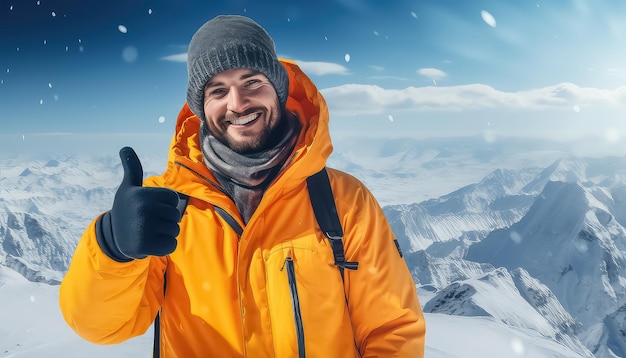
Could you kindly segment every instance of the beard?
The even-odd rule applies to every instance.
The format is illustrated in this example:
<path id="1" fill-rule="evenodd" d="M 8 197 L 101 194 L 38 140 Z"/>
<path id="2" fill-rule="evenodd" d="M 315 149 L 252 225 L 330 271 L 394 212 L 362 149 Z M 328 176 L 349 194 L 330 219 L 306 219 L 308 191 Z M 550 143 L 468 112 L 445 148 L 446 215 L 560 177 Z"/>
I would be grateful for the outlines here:
<path id="1" fill-rule="evenodd" d="M 216 126 L 213 122 L 206 119 L 201 122 L 201 138 L 210 135 L 235 152 L 242 155 L 248 155 L 258 153 L 272 148 L 280 142 L 286 132 L 287 126 L 287 122 L 285 119 L 285 110 L 283 109 L 280 111 L 273 111 L 273 115 L 278 117 L 265 122 L 260 132 L 246 137 L 245 132 L 240 139 L 236 139 L 229 135 L 226 130 L 227 126 L 220 127 Z M 225 123 L 223 116 L 218 123 Z M 248 112 L 254 112 L 256 109 L 252 109 Z M 263 113 L 266 114 L 265 110 Z"/>

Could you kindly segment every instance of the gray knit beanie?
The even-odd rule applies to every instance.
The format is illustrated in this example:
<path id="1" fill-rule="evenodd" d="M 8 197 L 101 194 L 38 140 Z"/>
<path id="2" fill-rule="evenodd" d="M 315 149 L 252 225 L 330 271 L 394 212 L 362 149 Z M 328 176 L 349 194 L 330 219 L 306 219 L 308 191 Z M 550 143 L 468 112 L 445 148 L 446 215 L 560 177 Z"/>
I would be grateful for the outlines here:
<path id="1" fill-rule="evenodd" d="M 220 15 L 210 20 L 200 27 L 193 36 L 189 45 L 187 62 L 188 74 L 187 103 L 192 112 L 201 119 L 205 121 L 204 110 L 204 88 L 208 81 L 217 73 L 231 69 L 246 68 L 262 73 L 269 79 L 276 91 L 280 105 L 284 108 L 288 95 L 289 81 L 287 73 L 283 65 L 278 61 L 273 40 L 263 28 L 252 20 L 246 17 L 234 15 Z"/>

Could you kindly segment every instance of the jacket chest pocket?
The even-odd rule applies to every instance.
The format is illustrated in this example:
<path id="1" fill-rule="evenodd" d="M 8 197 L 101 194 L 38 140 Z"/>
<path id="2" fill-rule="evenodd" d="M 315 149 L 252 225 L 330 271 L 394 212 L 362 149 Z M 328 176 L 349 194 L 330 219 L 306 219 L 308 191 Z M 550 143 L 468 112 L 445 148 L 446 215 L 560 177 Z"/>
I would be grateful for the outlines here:
<path id="1" fill-rule="evenodd" d="M 276 357 L 311 357 L 310 351 L 317 345 L 324 344 L 319 338 L 332 333 L 347 322 L 345 294 L 343 283 L 338 269 L 335 265 L 331 249 L 325 241 L 321 241 L 313 234 L 307 236 L 278 244 L 269 251 L 265 258 L 267 280 L 266 284 L 269 313 L 273 334 Z"/>

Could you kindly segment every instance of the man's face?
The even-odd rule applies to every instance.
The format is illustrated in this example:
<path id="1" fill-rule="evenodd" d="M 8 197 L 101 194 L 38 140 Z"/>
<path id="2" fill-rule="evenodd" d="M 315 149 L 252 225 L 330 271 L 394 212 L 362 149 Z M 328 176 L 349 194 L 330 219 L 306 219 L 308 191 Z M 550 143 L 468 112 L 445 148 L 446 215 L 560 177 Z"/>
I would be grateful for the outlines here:
<path id="1" fill-rule="evenodd" d="M 265 149 L 276 140 L 271 136 L 280 119 L 281 113 L 279 109 L 278 98 L 274 87 L 265 75 L 249 69 L 232 69 L 217 74 L 210 79 L 204 91 L 204 111 L 210 133 L 216 138 L 233 150 L 241 154 L 255 153 Z"/>

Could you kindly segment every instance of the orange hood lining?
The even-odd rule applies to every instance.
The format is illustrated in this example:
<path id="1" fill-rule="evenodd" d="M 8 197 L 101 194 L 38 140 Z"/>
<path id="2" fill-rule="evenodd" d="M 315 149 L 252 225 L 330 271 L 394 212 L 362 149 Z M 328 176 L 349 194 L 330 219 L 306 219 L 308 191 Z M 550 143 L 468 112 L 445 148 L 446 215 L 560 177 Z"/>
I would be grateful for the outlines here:
<path id="1" fill-rule="evenodd" d="M 325 164 L 332 151 L 332 145 L 329 130 L 329 115 L 325 100 L 315 85 L 293 60 L 279 59 L 287 71 L 290 82 L 288 99 L 286 103 L 286 109 L 295 113 L 300 121 L 302 128 L 296 147 L 296 155 L 292 160 L 291 167 L 300 167 L 298 177 L 306 177 L 320 170 Z M 203 163 L 199 134 L 201 121 L 190 109 L 186 102 L 178 115 L 174 136 L 171 141 L 168 157 L 168 173 L 176 161 L 190 161 L 194 163 Z"/>

